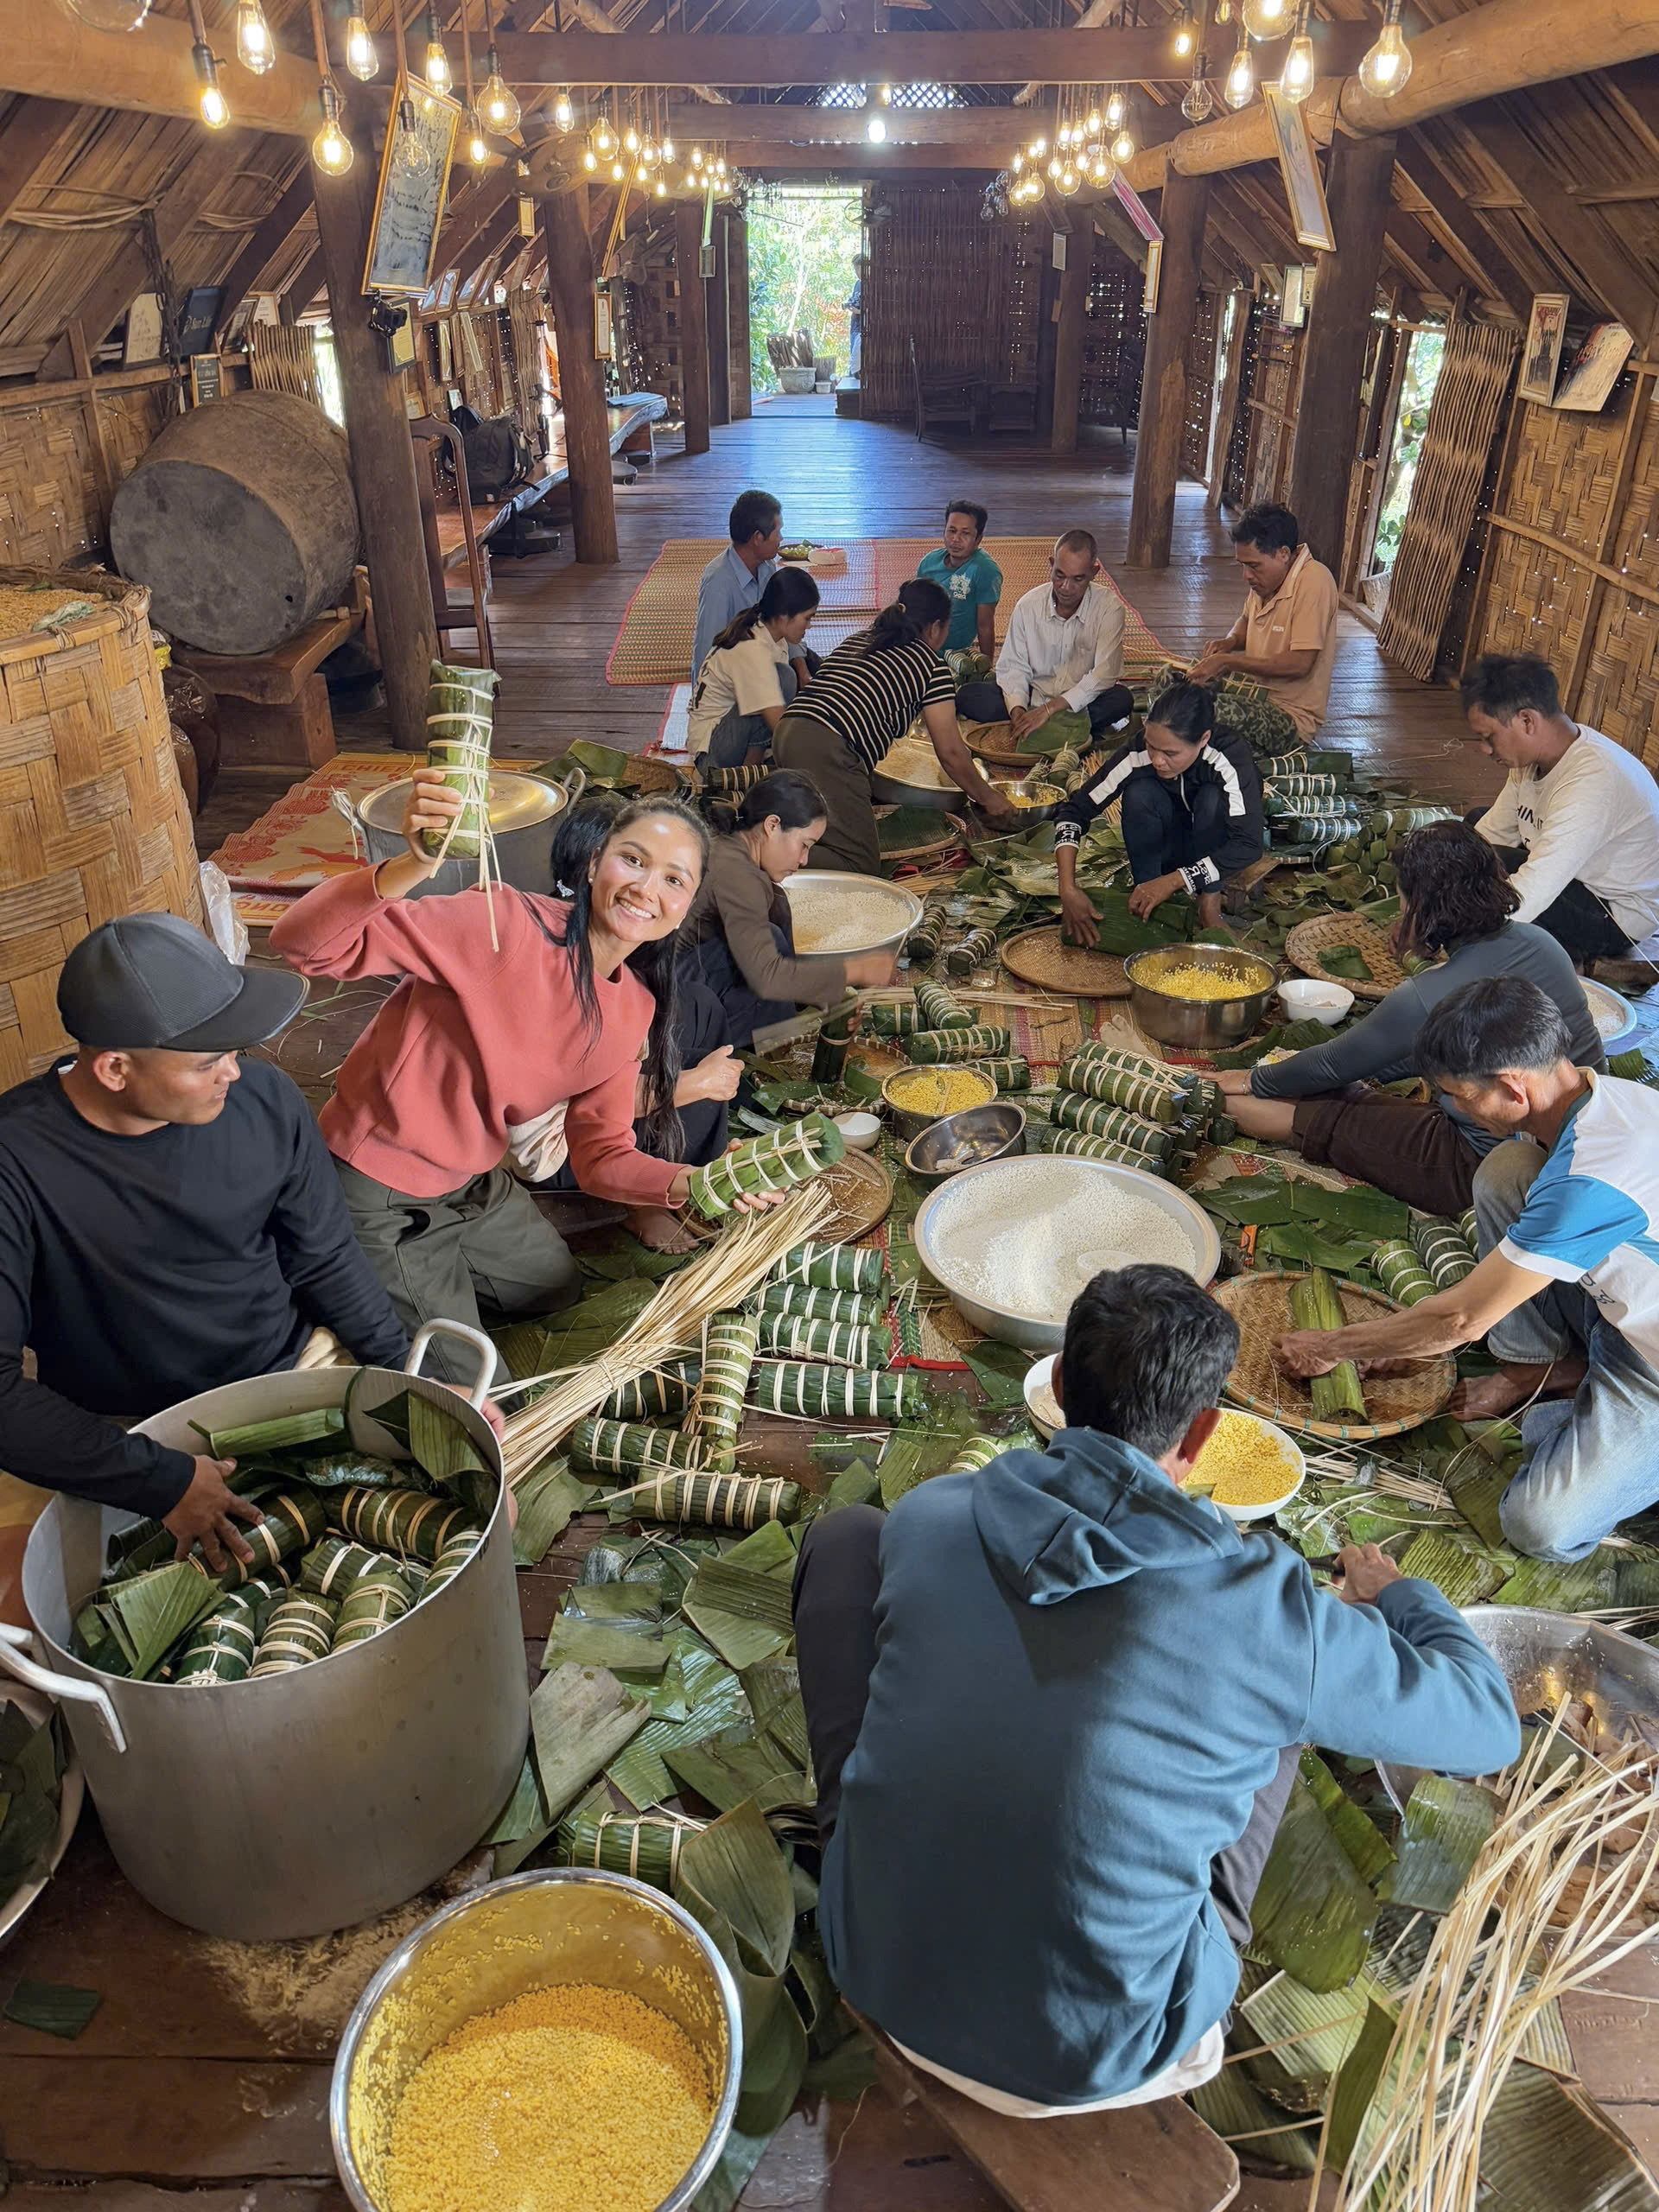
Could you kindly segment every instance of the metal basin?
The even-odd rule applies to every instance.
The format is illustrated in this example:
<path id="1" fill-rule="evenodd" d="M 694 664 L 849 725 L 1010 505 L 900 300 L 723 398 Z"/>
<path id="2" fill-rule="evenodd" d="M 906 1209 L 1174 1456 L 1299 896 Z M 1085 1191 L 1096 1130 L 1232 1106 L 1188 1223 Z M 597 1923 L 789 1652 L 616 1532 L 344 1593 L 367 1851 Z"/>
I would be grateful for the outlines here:
<path id="1" fill-rule="evenodd" d="M 1064 786 L 1048 779 L 1034 775 L 1014 780 L 993 778 L 994 786 L 1017 807 L 1020 820 L 1033 827 L 1050 819 L 1066 795 Z"/>
<path id="2" fill-rule="evenodd" d="M 879 876 L 808 868 L 785 878 L 781 887 L 790 903 L 796 954 L 806 957 L 820 952 L 836 957 L 855 957 L 880 951 L 896 955 L 922 917 L 922 901 L 912 893 Z M 836 942 L 836 905 L 845 906 L 855 893 L 861 899 L 879 894 L 893 916 L 890 925 L 871 925 L 856 944 Z"/>
<path id="3" fill-rule="evenodd" d="M 736 1990 L 728 1968 L 702 1929 L 675 1902 L 640 1882 L 594 1869 L 555 1869 L 524 1873 L 453 1902 L 421 1925 L 385 1962 L 354 2007 L 337 2055 L 330 2092 L 330 2139 L 338 2171 L 355 2212 L 385 2212 L 385 2170 L 395 2113 L 409 2082 L 429 2053 L 465 2022 L 537 1987 L 576 1982 L 621 1990 L 671 2018 L 685 2033 L 706 2066 L 716 2103 L 707 2136 L 692 2165 L 656 2212 L 679 2212 L 691 2203 L 718 2158 L 732 2125 L 741 2066 L 742 2038 Z M 496 2202 L 487 2176 L 480 2175 L 477 2204 Z"/>
<path id="4" fill-rule="evenodd" d="M 1190 1271 L 1200 1284 L 1208 1285 L 1220 1265 L 1220 1241 L 1210 1219 L 1190 1197 L 1154 1175 L 1113 1163 L 1060 1155 L 995 1160 L 952 1176 L 922 1204 L 912 1229 L 918 1251 L 930 1274 L 944 1287 L 958 1311 L 982 1333 L 1037 1351 L 1058 1351 L 1063 1344 L 1065 1320 L 1039 1318 L 991 1303 L 983 1285 L 975 1286 L 959 1254 L 952 1255 L 952 1231 L 977 1202 L 1012 1213 L 1023 1185 L 1033 1191 L 1058 1172 L 1086 1188 L 1086 1179 L 1104 1177 L 1179 1224 L 1192 1247 Z M 1087 1255 L 1056 1249 L 1051 1254 L 1058 1280 L 1069 1286 L 1073 1295 L 1085 1286 Z M 1039 1240 L 1051 1234 L 1033 1205 L 1030 1234 Z"/>
<path id="5" fill-rule="evenodd" d="M 539 775 L 493 770 L 487 786 L 495 860 L 502 880 L 522 890 L 544 894 L 552 890 L 548 861 L 558 816 L 578 798 L 586 783 L 582 770 L 574 763 L 567 779 L 560 783 Z M 411 784 L 405 779 L 368 794 L 354 809 L 346 806 L 372 864 L 404 855 L 408 849 L 401 825 Z M 477 858 L 447 858 L 431 877 L 404 895 L 413 897 L 456 893 L 477 885 Z"/>
<path id="6" fill-rule="evenodd" d="M 896 1133 L 908 1144 L 945 1117 L 939 1114 L 901 1105 L 894 1095 L 895 1089 L 902 1086 L 906 1077 L 928 1073 L 970 1075 L 984 1086 L 983 1096 L 974 1106 L 957 1109 L 958 1113 L 974 1112 L 995 1102 L 995 1086 L 990 1076 L 970 1065 L 944 1066 L 934 1069 L 907 1065 L 883 1079 L 881 1096 Z"/>
<path id="7" fill-rule="evenodd" d="M 1146 1033 L 1158 1041 L 1194 1050 L 1224 1048 L 1240 1044 L 1258 1026 L 1275 983 L 1274 968 L 1256 956 L 1230 947 L 1184 944 L 1160 948 L 1133 956 L 1123 963 L 1131 986 L 1131 1015 Z M 1216 1001 L 1185 999 L 1151 988 L 1158 976 L 1187 965 L 1244 973 L 1259 979 L 1260 988 L 1243 996 Z"/>
<path id="8" fill-rule="evenodd" d="M 995 1160 L 1025 1154 L 1027 1116 L 1018 1105 L 1001 1102 L 963 1110 L 934 1122 L 912 1140 L 905 1155 L 905 1167 L 925 1184 L 936 1184 L 968 1168 Z"/>

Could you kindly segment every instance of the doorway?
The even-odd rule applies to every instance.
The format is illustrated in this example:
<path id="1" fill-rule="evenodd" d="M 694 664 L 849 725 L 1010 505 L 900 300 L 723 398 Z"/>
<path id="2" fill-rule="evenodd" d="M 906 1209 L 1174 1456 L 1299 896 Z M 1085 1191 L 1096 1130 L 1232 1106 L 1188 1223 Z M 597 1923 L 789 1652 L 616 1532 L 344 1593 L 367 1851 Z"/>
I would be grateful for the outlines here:
<path id="1" fill-rule="evenodd" d="M 1443 329 L 1420 328 L 1411 333 L 1399 387 L 1398 399 L 1386 447 L 1387 459 L 1376 511 L 1376 526 L 1360 590 L 1364 602 L 1379 619 L 1386 609 L 1391 571 L 1398 550 L 1435 389 L 1444 359 L 1446 339 Z"/>
<path id="2" fill-rule="evenodd" d="M 862 194 L 856 188 L 772 186 L 761 188 L 747 205 L 752 380 L 756 398 L 780 394 L 787 384 L 799 390 L 802 375 L 826 359 L 833 362 L 832 375 L 841 378 L 857 372 L 851 359 L 856 262 L 861 250 Z M 805 332 L 810 359 L 783 363 L 773 357 Z"/>

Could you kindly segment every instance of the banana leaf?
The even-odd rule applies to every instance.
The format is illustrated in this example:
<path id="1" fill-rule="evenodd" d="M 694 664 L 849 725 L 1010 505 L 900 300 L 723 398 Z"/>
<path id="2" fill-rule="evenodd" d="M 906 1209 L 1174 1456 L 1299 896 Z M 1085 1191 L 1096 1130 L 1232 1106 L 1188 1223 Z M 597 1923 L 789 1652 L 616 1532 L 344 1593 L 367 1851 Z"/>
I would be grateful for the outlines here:
<path id="1" fill-rule="evenodd" d="M 562 1611 L 553 1622 L 546 1642 L 543 1664 L 547 1670 L 569 1663 L 650 1675 L 660 1675 L 673 1654 L 658 1624 L 644 1622 L 607 1623 L 585 1620 Z"/>
<path id="2" fill-rule="evenodd" d="M 1320 966 L 1327 972 L 1351 982 L 1371 982 L 1375 980 L 1369 965 L 1357 947 L 1349 944 L 1323 947 L 1319 956 Z"/>
<path id="3" fill-rule="evenodd" d="M 1655 2212 L 1659 2206 L 1659 2185 L 1618 2126 L 1583 2091 L 1529 2063 L 1516 2063 L 1497 2088 L 1481 2139 L 1479 2172 L 1497 2212 Z"/>
<path id="4" fill-rule="evenodd" d="M 792 1580 L 798 1556 L 798 1541 L 789 1524 L 766 1522 L 720 1554 L 722 1563 L 782 1580 L 786 1587 Z"/>
<path id="5" fill-rule="evenodd" d="M 1374 1887 L 1395 1862 L 1394 1849 L 1360 1806 L 1346 1795 L 1322 1760 L 1313 1751 L 1304 1750 L 1300 1760 L 1300 1775 L 1361 1878 Z"/>
<path id="6" fill-rule="evenodd" d="M 67 2041 L 76 2040 L 89 2024 L 102 2003 L 100 1992 L 23 1978 L 17 1981 L 5 2002 L 3 2018 L 15 2024 Z"/>
<path id="7" fill-rule="evenodd" d="M 757 1732 L 766 1735 L 802 1774 L 805 1773 L 810 1757 L 804 1711 L 801 1698 L 798 1666 L 792 1661 L 768 1662 L 746 1670 L 741 1679 Z"/>
<path id="8" fill-rule="evenodd" d="M 862 2034 L 856 2030 L 808 2063 L 803 2086 L 808 2094 L 846 2102 L 855 2102 L 875 2083 L 874 2049 Z"/>
<path id="9" fill-rule="evenodd" d="M 515 1566 L 531 1567 L 538 1565 L 575 1515 L 586 1510 L 599 1494 L 598 1489 L 572 1475 L 563 1457 L 555 1454 L 518 1477 L 510 1486 L 518 1510 L 512 1546 Z"/>
<path id="10" fill-rule="evenodd" d="M 1489 1792 L 1469 1782 L 1427 1773 L 1414 1786 L 1402 1824 L 1397 1861 L 1383 1873 L 1378 1891 L 1386 1903 L 1442 1915 L 1451 1910 L 1495 1824 L 1498 1806 Z"/>
<path id="11" fill-rule="evenodd" d="M 547 1674 L 531 1696 L 531 1749 L 542 1802 L 537 1823 L 515 1841 L 498 1843 L 493 1865 L 494 1879 L 516 1872 L 546 1839 L 569 1805 L 646 1723 L 647 1710 L 605 1670 L 565 1664 Z"/>
<path id="12" fill-rule="evenodd" d="M 736 1673 L 772 1658 L 788 1647 L 793 1634 L 789 1583 L 742 1565 L 733 1565 L 728 1558 L 702 1561 L 688 1586 L 681 1605 L 685 1615 Z"/>
<path id="13" fill-rule="evenodd" d="M 1619 1571 L 1618 1558 L 1603 1548 L 1582 1560 L 1567 1565 L 1525 1557 L 1516 1559 L 1513 1572 L 1494 1593 L 1492 1603 L 1572 1613 L 1606 1608 L 1615 1604 Z"/>
<path id="14" fill-rule="evenodd" d="M 1297 1777 L 1252 1907 L 1254 1948 L 1270 1963 L 1284 1969 L 1316 1993 L 1339 1988 L 1351 1981 L 1364 1963 L 1379 1903 L 1353 1864 L 1306 1783 Z"/>
<path id="15" fill-rule="evenodd" d="M 224 1592 L 199 1561 L 188 1560 L 172 1562 L 110 1587 L 99 1605 L 125 1656 L 132 1680 L 149 1678 L 165 1656 L 219 1603 Z"/>
<path id="16" fill-rule="evenodd" d="M 1496 1554 L 1450 1531 L 1435 1529 L 1422 1531 L 1406 1548 L 1397 1560 L 1402 1574 L 1433 1581 L 1452 1605 L 1459 1608 L 1486 1602 L 1508 1578 L 1515 1562 L 1513 1554 L 1506 1557 Z"/>
<path id="17" fill-rule="evenodd" d="M 1220 2073 L 1190 2093 L 1188 2101 L 1201 2119 L 1224 2140 L 1237 2140 L 1240 2155 L 1310 2175 L 1315 2170 L 1318 2126 L 1285 2111 L 1263 2097 L 1238 2065 L 1224 2065 Z"/>
<path id="18" fill-rule="evenodd" d="M 693 2212 L 734 2212 L 777 2132 L 772 2128 L 750 2135 L 734 2126 L 728 2134 L 716 2163 L 694 2201 Z"/>
<path id="19" fill-rule="evenodd" d="M 579 739 L 569 745 L 563 755 L 540 763 L 530 772 L 557 780 L 567 775 L 572 764 L 582 767 L 590 785 L 614 785 L 626 773 L 631 756 L 620 749 Z"/>
<path id="20" fill-rule="evenodd" d="M 1395 2013 L 1387 2002 L 1372 1996 L 1361 2030 L 1338 2075 L 1331 2101 L 1325 2154 L 1327 2165 L 1335 2171 L 1347 2168 L 1365 2137 L 1366 2126 L 1389 2067 L 1389 2052 L 1395 2034 Z"/>
<path id="21" fill-rule="evenodd" d="M 516 1844 L 535 1832 L 545 1835 L 552 1824 L 548 1821 L 532 1751 L 527 1750 L 514 1790 L 492 1827 L 480 1839 L 484 1844 L 502 1846 Z"/>
<path id="22" fill-rule="evenodd" d="M 775 1743 L 738 1731 L 667 1749 L 664 1758 L 676 1781 L 723 1814 L 752 1799 L 764 1809 L 769 1801 L 796 1802 L 804 1794 L 803 1777 Z"/>
<path id="23" fill-rule="evenodd" d="M 1487 1546 L 1502 1548 L 1505 1543 L 1498 1508 L 1510 1477 L 1478 1450 L 1472 1450 L 1446 1476 L 1446 1488 L 1458 1512 Z"/>
<path id="24" fill-rule="evenodd" d="M 37 1724 L 17 1704 L 0 1704 L 0 1901 L 19 1885 L 44 1876 L 57 1834 L 61 1759 L 54 1715 Z"/>
<path id="25" fill-rule="evenodd" d="M 660 1589 L 646 1583 L 620 1581 L 596 1585 L 574 1585 L 565 1594 L 558 1618 L 597 1622 L 624 1622 L 655 1625 L 661 1624 L 664 1605 Z"/>
<path id="26" fill-rule="evenodd" d="M 1357 1281 L 1368 1266 L 1373 1248 L 1370 1243 L 1335 1241 L 1316 1229 L 1294 1221 L 1287 1224 L 1263 1228 L 1255 1245 L 1256 1255 L 1265 1255 L 1292 1266 L 1318 1266 L 1351 1281 Z"/>
<path id="27" fill-rule="evenodd" d="M 1618 1565 L 1614 1602 L 1620 1606 L 1640 1607 L 1659 1607 L 1659 1557 L 1632 1558 L 1627 1555 L 1620 1558 Z"/>
<path id="28" fill-rule="evenodd" d="M 748 1719 L 748 1702 L 735 1672 L 727 1666 L 707 1646 L 687 1633 L 676 1649 L 685 1714 L 679 1720 L 654 1716 L 620 1756 L 607 1764 L 607 1779 L 639 1811 L 660 1803 L 673 1795 L 673 1779 L 664 1761 L 669 1752 L 698 1743 Z"/>
<path id="29" fill-rule="evenodd" d="M 499 1483 L 462 1424 L 450 1413 L 416 1393 L 409 1394 L 410 1447 L 416 1461 L 436 1489 L 467 1505 L 480 1522 L 486 1522 L 495 1503 Z"/>
<path id="30" fill-rule="evenodd" d="M 1023 1381 L 1031 1363 L 1030 1355 L 1023 1348 L 984 1338 L 963 1355 L 983 1392 L 986 1408 L 990 1411 L 1013 1410 L 1023 1402 Z"/>
<path id="31" fill-rule="evenodd" d="M 835 1510 L 849 1505 L 872 1503 L 881 1495 L 878 1475 L 865 1459 L 856 1460 L 836 1474 L 823 1495 L 823 1511 Z"/>
<path id="32" fill-rule="evenodd" d="M 616 1342 L 656 1294 L 657 1283 L 632 1274 L 590 1293 L 575 1304 L 553 1315 L 518 1323 L 494 1333 L 494 1341 L 515 1380 L 588 1364 Z"/>
<path id="33" fill-rule="evenodd" d="M 1230 2038 L 1240 2051 L 1253 2053 L 1239 2062 L 1255 2083 L 1275 2101 L 1296 2113 L 1320 2113 L 1332 2082 L 1360 2036 L 1371 1986 L 1363 1975 L 1344 1989 L 1316 1994 L 1287 1974 L 1278 1972 L 1237 2001 L 1238 2021 Z M 1263 2044 L 1277 2047 L 1265 2051 L 1255 2049 Z"/>
<path id="34" fill-rule="evenodd" d="M 737 1983 L 743 2027 L 743 2068 L 737 2107 L 737 2123 L 746 2134 L 761 2134 L 779 2126 L 793 2105 L 808 2057 L 805 2027 L 784 1981 L 795 1935 L 796 1904 L 787 1863 L 758 1808 L 750 1801 L 722 1816 L 684 1845 L 674 1891 L 677 1899 L 700 1922 L 730 1968 Z"/>

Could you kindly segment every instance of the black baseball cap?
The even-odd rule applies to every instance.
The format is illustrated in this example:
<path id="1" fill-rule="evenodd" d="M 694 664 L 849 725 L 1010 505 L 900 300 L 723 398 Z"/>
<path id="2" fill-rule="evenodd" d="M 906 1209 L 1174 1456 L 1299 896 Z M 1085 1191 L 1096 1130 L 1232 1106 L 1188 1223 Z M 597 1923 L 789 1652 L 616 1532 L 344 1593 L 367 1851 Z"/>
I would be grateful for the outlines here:
<path id="1" fill-rule="evenodd" d="M 264 1042 L 291 1020 L 308 993 L 306 980 L 287 970 L 236 966 L 196 927 L 173 915 L 144 913 L 118 918 L 91 931 L 69 954 L 60 976 L 56 1001 L 65 1028 L 79 1046 L 99 1050 L 232 1051 Z"/>

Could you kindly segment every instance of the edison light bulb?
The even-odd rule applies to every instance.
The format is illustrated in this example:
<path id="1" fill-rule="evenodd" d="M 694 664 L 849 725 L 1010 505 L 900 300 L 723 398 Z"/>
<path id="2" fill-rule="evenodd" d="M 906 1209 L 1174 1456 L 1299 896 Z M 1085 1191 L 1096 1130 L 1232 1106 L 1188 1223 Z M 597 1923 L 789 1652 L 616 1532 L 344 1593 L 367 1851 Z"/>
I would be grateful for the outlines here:
<path id="1" fill-rule="evenodd" d="M 1227 105 L 1234 110 L 1242 110 L 1251 103 L 1255 89 L 1254 67 L 1248 44 L 1242 41 L 1233 58 L 1224 85 L 1224 96 Z"/>
<path id="2" fill-rule="evenodd" d="M 404 165 L 410 175 L 418 175 L 423 174 L 428 167 L 429 155 L 426 143 L 416 126 L 416 112 L 412 101 L 406 98 L 401 102 L 399 116 L 399 141 Z"/>
<path id="3" fill-rule="evenodd" d="M 1031 157 L 1033 161 L 1039 161 L 1047 150 L 1047 143 L 1045 137 L 1039 137 L 1032 142 L 1029 150 Z"/>
<path id="4" fill-rule="evenodd" d="M 624 133 L 622 143 L 625 150 L 630 153 L 637 152 L 641 143 L 636 129 L 631 124 Z"/>
<path id="5" fill-rule="evenodd" d="M 1088 135 L 1091 137 L 1097 137 L 1103 126 L 1101 113 L 1096 110 L 1091 109 L 1088 117 L 1086 126 Z"/>
<path id="6" fill-rule="evenodd" d="M 1178 58 L 1186 59 L 1192 54 L 1195 43 L 1195 33 L 1190 10 L 1184 6 L 1177 16 L 1173 40 L 1173 50 Z"/>
<path id="7" fill-rule="evenodd" d="M 594 137 L 595 150 L 602 156 L 611 153 L 615 146 L 614 137 L 607 122 L 601 119 Z"/>
<path id="8" fill-rule="evenodd" d="M 479 97 L 480 113 L 490 129 L 503 134 L 510 134 L 518 129 L 521 117 L 520 102 L 502 79 L 497 67 L 493 67 Z"/>
<path id="9" fill-rule="evenodd" d="M 224 127 L 229 120 L 228 105 L 219 84 L 217 60 L 206 45 L 197 45 L 192 52 L 199 83 L 199 110 L 202 121 L 209 129 L 217 130 Z"/>
<path id="10" fill-rule="evenodd" d="M 717 158 L 715 164 L 715 173 L 718 181 L 724 184 L 728 175 L 727 165 L 723 156 Z"/>
<path id="11" fill-rule="evenodd" d="M 621 182 L 626 173 L 620 161 L 613 161 L 610 171 L 611 180 L 614 182 Z"/>
<path id="12" fill-rule="evenodd" d="M 1231 0 L 1217 0 L 1215 18 L 1217 23 L 1224 25 L 1231 21 L 1232 17 Z"/>
<path id="13" fill-rule="evenodd" d="M 469 136 L 467 149 L 468 159 L 474 167 L 480 168 L 486 165 L 489 158 L 489 147 L 483 131 L 475 117 L 469 119 Z"/>
<path id="14" fill-rule="evenodd" d="M 434 93 L 443 95 L 448 93 L 453 83 L 453 76 L 448 57 L 441 38 L 434 35 L 428 41 L 423 72 L 427 86 Z"/>
<path id="15" fill-rule="evenodd" d="M 869 143 L 878 144 L 884 143 L 887 137 L 887 126 L 884 119 L 880 113 L 873 113 L 868 118 L 867 125 L 867 137 Z"/>
<path id="16" fill-rule="evenodd" d="M 236 32 L 238 59 L 254 74 L 264 74 L 272 67 L 276 58 L 274 41 L 259 0 L 238 0 Z"/>
<path id="17" fill-rule="evenodd" d="M 1118 132 L 1112 143 L 1110 149 L 1114 160 L 1120 165 L 1125 164 L 1134 158 L 1135 149 L 1132 135 L 1126 128 Z"/>
<path id="18" fill-rule="evenodd" d="M 700 146 L 693 146 L 690 157 L 691 165 L 694 169 L 702 168 L 703 162 L 703 153 Z"/>
<path id="19" fill-rule="evenodd" d="M 660 149 L 661 158 L 665 162 L 671 162 L 675 158 L 675 149 L 672 139 L 665 137 Z"/>
<path id="20" fill-rule="evenodd" d="M 1315 65 L 1312 41 L 1305 33 L 1293 39 L 1287 51 L 1279 87 L 1282 95 L 1292 101 L 1299 103 L 1306 99 L 1313 88 L 1315 77 Z"/>
<path id="21" fill-rule="evenodd" d="M 1058 181 L 1062 174 L 1062 164 L 1058 156 L 1051 158 L 1047 170 L 1048 176 L 1053 181 Z"/>
<path id="22" fill-rule="evenodd" d="M 583 155 L 583 167 L 588 172 L 595 171 L 597 168 L 597 158 L 592 149 L 586 149 Z"/>
<path id="23" fill-rule="evenodd" d="M 883 83 L 880 87 L 879 96 L 881 105 L 887 105 L 891 104 L 893 95 L 891 85 Z"/>
<path id="24" fill-rule="evenodd" d="M 354 159 L 354 149 L 340 127 L 338 118 L 331 107 L 321 129 L 312 143 L 312 158 L 316 167 L 328 175 L 341 176 L 350 169 Z"/>
<path id="25" fill-rule="evenodd" d="M 665 180 L 659 175 L 656 181 L 654 189 L 656 197 L 660 198 L 666 196 L 668 188 Z"/>
<path id="26" fill-rule="evenodd" d="M 1386 22 L 1376 41 L 1360 61 L 1357 73 L 1364 91 L 1375 97 L 1388 99 L 1398 93 L 1408 79 L 1413 67 L 1412 57 L 1392 9 L 1389 21 Z"/>
<path id="27" fill-rule="evenodd" d="M 1107 100 L 1104 117 L 1106 126 L 1116 131 L 1122 125 L 1127 114 L 1127 100 L 1121 89 L 1114 87 Z"/>
<path id="28" fill-rule="evenodd" d="M 574 124 L 574 108 L 568 90 L 561 88 L 556 99 L 553 110 L 553 118 L 556 130 L 567 133 Z"/>
<path id="29" fill-rule="evenodd" d="M 1200 71 L 1190 83 L 1181 104 L 1181 112 L 1186 120 L 1196 124 L 1204 122 L 1211 112 L 1212 95 L 1210 87 Z"/>
<path id="30" fill-rule="evenodd" d="M 378 73 L 379 67 L 378 54 L 365 18 L 360 12 L 353 12 L 348 18 L 346 33 L 345 49 L 346 65 L 351 73 L 360 81 L 368 82 Z"/>
<path id="31" fill-rule="evenodd" d="M 1104 186 L 1110 182 L 1114 173 L 1112 165 L 1103 157 L 1097 157 L 1093 162 L 1090 172 L 1092 180 L 1096 185 Z"/>
<path id="32" fill-rule="evenodd" d="M 1017 176 L 1023 171 L 1025 158 L 1023 152 L 1016 151 L 1012 159 L 1011 166 L 1012 173 Z"/>
<path id="33" fill-rule="evenodd" d="M 1274 39 L 1283 35 L 1290 27 L 1294 12 L 1293 0 L 1243 0 L 1243 20 L 1250 35 L 1262 40 Z"/>

